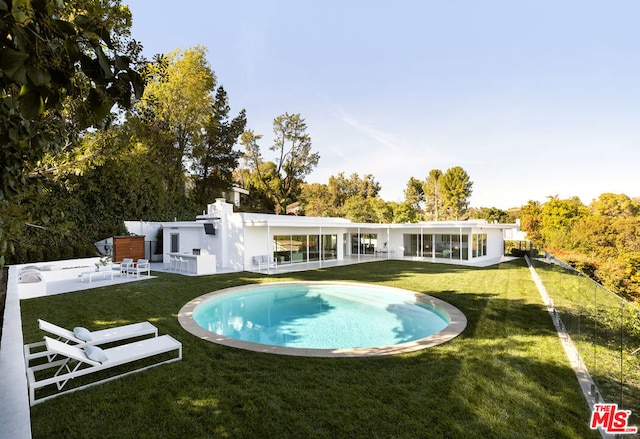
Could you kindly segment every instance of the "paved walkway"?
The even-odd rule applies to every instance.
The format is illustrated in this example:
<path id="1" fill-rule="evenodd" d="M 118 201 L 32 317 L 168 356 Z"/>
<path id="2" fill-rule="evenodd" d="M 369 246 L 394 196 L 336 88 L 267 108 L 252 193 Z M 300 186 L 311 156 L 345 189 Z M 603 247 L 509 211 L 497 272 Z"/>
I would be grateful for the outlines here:
<path id="1" fill-rule="evenodd" d="M 23 340 L 20 307 L 16 276 L 12 266 L 9 270 L 2 336 L 0 343 L 0 397 L 0 439 L 31 439 L 30 416 L 23 350 Z"/>

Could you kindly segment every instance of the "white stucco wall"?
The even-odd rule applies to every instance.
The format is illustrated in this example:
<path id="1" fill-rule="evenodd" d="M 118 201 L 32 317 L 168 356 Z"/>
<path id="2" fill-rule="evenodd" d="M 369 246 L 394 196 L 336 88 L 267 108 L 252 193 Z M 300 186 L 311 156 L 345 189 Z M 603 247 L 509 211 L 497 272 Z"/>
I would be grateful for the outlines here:
<path id="1" fill-rule="evenodd" d="M 410 224 L 355 224 L 343 219 L 331 218 L 296 217 L 246 213 L 234 213 L 231 205 L 222 200 L 210 205 L 207 213 L 197 217 L 197 221 L 164 223 L 164 262 L 169 263 L 168 255 L 171 243 L 171 233 L 180 234 L 179 245 L 179 253 L 192 254 L 194 248 L 206 249 L 210 254 L 216 255 L 217 267 L 232 270 L 253 270 L 253 256 L 273 254 L 273 235 L 337 235 L 337 257 L 340 261 L 352 251 L 351 234 L 376 234 L 377 238 L 375 242 L 377 250 L 382 250 L 386 241 L 389 252 L 386 257 L 404 257 L 404 234 L 444 234 L 469 236 L 467 262 L 495 260 L 499 260 L 503 253 L 503 236 L 504 230 L 515 226 L 491 224 L 481 221 L 471 221 Z M 471 234 L 487 234 L 487 256 L 471 258 L 472 251 Z M 205 235 L 203 222 L 214 223 L 216 235 Z"/>

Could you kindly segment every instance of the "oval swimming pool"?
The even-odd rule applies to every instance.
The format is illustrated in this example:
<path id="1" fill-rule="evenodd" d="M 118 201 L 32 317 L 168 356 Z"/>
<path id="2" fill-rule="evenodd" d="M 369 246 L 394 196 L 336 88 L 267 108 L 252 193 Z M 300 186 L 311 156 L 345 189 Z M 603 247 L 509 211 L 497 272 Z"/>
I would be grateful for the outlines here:
<path id="1" fill-rule="evenodd" d="M 445 302 L 429 296 L 401 289 L 367 284 L 336 282 L 288 282 L 244 286 L 217 291 L 192 300 L 180 312 L 180 322 L 185 329 L 203 338 L 218 343 L 258 351 L 294 355 L 332 356 L 337 355 L 383 355 L 420 349 L 447 341 L 460 333 L 466 325 L 466 320 L 460 311 Z"/>

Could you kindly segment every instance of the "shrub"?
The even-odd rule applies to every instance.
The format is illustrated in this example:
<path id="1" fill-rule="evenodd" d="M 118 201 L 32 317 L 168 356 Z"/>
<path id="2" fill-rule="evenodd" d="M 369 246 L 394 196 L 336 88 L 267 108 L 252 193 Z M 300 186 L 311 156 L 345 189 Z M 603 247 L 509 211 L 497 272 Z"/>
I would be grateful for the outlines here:
<path id="1" fill-rule="evenodd" d="M 60 259 L 64 260 L 69 259 L 73 259 L 74 257 L 74 250 L 73 246 L 69 245 L 66 245 L 61 248 L 60 257 Z"/>
<path id="2" fill-rule="evenodd" d="M 32 246 L 27 249 L 27 261 L 30 262 L 42 262 L 44 259 L 44 253 L 42 248 L 38 246 Z"/>
<path id="3" fill-rule="evenodd" d="M 60 260 L 61 258 L 61 252 L 59 247 L 57 246 L 52 246 L 47 249 L 47 260 L 49 261 L 53 261 Z"/>

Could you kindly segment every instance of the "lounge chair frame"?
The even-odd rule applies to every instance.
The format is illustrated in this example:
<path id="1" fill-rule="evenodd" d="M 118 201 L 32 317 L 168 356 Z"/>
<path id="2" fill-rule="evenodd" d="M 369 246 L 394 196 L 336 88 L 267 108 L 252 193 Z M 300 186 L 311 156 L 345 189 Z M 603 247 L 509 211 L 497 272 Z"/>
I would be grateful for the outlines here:
<path id="1" fill-rule="evenodd" d="M 68 344 L 74 344 L 78 346 L 89 345 L 101 345 L 139 337 L 151 336 L 158 337 L 158 329 L 153 325 L 147 321 L 95 331 L 90 332 L 92 338 L 89 342 L 78 339 L 75 335 L 74 332 L 41 319 L 38 319 L 39 328 L 47 333 L 55 335 L 57 340 L 61 341 Z M 39 342 L 32 343 L 24 345 L 24 354 L 27 366 L 30 360 L 47 356 L 50 362 L 53 358 L 47 350 L 43 350 L 45 344 L 44 340 Z"/>
<path id="2" fill-rule="evenodd" d="M 62 359 L 33 366 L 27 368 L 27 377 L 29 392 L 29 400 L 31 406 L 64 394 L 73 392 L 152 368 L 159 365 L 182 360 L 182 344 L 168 334 L 118 346 L 103 350 L 108 359 L 102 363 L 89 359 L 82 348 L 64 343 L 45 336 L 45 343 L 48 351 L 51 355 L 60 356 Z M 125 372 L 99 380 L 71 389 L 63 390 L 69 380 L 136 361 L 172 352 L 177 350 L 177 357 L 167 359 L 139 368 Z M 54 384 L 59 392 L 45 397 L 36 398 L 36 390 Z M 36 374 L 48 369 L 56 369 L 55 373 L 50 378 L 37 379 Z"/>

